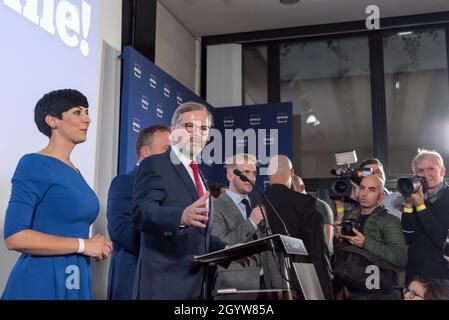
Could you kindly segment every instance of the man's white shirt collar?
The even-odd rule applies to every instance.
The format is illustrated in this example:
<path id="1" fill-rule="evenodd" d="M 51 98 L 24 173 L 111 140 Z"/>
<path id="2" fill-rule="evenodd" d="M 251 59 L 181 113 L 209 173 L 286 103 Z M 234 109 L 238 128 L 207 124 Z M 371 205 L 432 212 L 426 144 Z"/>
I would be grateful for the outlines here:
<path id="1" fill-rule="evenodd" d="M 172 147 L 172 150 L 175 154 L 181 161 L 185 167 L 190 167 L 190 165 L 192 161 L 192 159 L 191 159 L 186 156 L 181 152 L 180 151 L 174 144 Z"/>

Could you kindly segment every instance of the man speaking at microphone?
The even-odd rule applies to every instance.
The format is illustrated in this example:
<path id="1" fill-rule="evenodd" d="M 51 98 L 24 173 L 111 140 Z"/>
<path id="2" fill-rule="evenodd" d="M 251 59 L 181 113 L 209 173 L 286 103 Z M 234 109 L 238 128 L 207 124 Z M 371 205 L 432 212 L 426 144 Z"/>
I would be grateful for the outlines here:
<path id="1" fill-rule="evenodd" d="M 199 156 L 206 143 L 213 118 L 206 107 L 195 102 L 187 102 L 176 109 L 172 118 L 172 147 L 162 154 L 151 156 L 142 161 L 137 171 L 133 199 L 133 221 L 135 226 L 141 233 L 141 245 L 135 279 L 133 297 L 137 299 L 151 299 L 194 300 L 205 298 L 205 272 L 201 266 L 192 262 L 193 255 L 201 255 L 225 248 L 225 243 L 210 234 L 213 217 L 209 209 L 211 202 L 206 186 L 197 165 Z"/>
<path id="2" fill-rule="evenodd" d="M 257 238 L 258 230 L 258 226 L 263 219 L 263 215 L 259 207 L 255 208 L 248 195 L 252 191 L 256 178 L 256 168 L 257 160 L 253 155 L 240 153 L 228 158 L 225 162 L 227 172 L 226 176 L 229 183 L 229 187 L 214 204 L 213 215 L 214 213 L 214 221 L 211 233 L 230 245 L 249 242 Z M 247 268 L 236 262 L 232 262 L 227 269 L 218 266 L 218 273 L 214 289 L 258 290 L 262 281 L 260 265 L 253 263 Z M 258 295 L 253 296 L 249 295 L 241 295 L 217 296 L 217 299 L 225 298 L 238 299 L 255 299 Z M 250 180 L 244 181 L 233 173 L 236 168 L 238 170 Z"/>

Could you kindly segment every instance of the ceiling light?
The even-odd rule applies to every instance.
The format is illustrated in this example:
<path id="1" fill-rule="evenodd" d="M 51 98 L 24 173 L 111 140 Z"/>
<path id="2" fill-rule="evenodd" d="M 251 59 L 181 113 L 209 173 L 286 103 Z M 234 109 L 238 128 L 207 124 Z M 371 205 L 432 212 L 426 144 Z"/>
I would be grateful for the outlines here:
<path id="1" fill-rule="evenodd" d="M 301 0 L 280 0 L 280 3 L 286 5 L 294 4 L 299 2 Z"/>
<path id="2" fill-rule="evenodd" d="M 317 118 L 312 114 L 310 115 L 309 115 L 306 121 L 307 124 L 313 124 L 317 122 Z"/>
<path id="3" fill-rule="evenodd" d="M 413 32 L 411 31 L 408 31 L 404 32 L 400 32 L 399 31 L 398 36 L 408 36 L 413 34 Z"/>
<path id="4" fill-rule="evenodd" d="M 395 86 L 395 87 L 398 91 L 400 88 L 400 82 L 398 81 L 396 81 Z"/>

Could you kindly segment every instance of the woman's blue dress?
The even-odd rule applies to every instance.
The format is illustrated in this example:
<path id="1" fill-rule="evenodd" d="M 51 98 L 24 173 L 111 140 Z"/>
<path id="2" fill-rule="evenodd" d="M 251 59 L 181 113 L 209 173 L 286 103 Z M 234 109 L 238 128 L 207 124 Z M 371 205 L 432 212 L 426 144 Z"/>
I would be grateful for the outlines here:
<path id="1" fill-rule="evenodd" d="M 12 179 L 12 190 L 5 218 L 4 235 L 5 239 L 22 230 L 29 229 L 56 236 L 89 239 L 89 228 L 96 218 L 99 210 L 99 203 L 96 195 L 83 178 L 81 174 L 63 162 L 55 158 L 38 154 L 28 154 L 21 158 Z M 35 256 L 27 254 L 22 254 L 11 271 L 2 299 L 39 299 L 43 300 L 64 299 L 91 299 L 91 281 L 90 258 L 80 254 L 74 254 L 59 256 Z"/>

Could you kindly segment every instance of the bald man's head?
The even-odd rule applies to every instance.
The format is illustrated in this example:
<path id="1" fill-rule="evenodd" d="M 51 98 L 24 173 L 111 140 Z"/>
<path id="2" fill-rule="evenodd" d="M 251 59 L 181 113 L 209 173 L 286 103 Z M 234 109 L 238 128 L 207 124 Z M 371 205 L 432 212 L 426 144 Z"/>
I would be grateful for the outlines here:
<path id="1" fill-rule="evenodd" d="M 276 155 L 270 159 L 268 168 L 268 172 L 270 184 L 282 184 L 291 189 L 291 181 L 294 171 L 292 167 L 292 164 L 289 158 L 284 155 Z"/>

